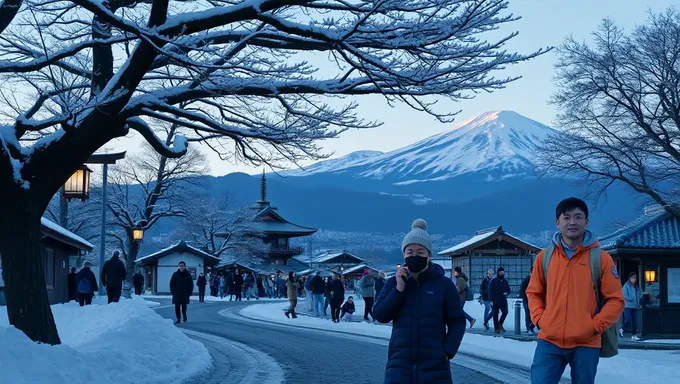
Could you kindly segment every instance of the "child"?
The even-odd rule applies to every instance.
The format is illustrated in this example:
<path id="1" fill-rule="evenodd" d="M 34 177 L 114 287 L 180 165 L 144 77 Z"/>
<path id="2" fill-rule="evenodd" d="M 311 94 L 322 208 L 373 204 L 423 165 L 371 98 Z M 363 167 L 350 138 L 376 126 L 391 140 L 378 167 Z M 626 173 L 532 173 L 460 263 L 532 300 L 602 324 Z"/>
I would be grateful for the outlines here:
<path id="1" fill-rule="evenodd" d="M 347 301 L 342 305 L 341 310 L 341 318 L 346 320 L 347 321 L 352 321 L 352 315 L 355 311 L 355 307 L 352 296 L 349 296 Z"/>

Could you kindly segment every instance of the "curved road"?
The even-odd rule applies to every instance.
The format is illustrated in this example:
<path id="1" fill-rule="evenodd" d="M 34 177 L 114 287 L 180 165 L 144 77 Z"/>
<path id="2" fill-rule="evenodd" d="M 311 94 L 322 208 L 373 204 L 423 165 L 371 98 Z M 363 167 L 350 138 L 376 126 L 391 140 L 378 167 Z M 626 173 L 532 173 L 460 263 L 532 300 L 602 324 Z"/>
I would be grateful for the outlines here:
<path id="1" fill-rule="evenodd" d="M 280 367 L 287 383 L 313 384 L 320 383 L 376 384 L 383 383 L 385 365 L 387 357 L 387 340 L 363 336 L 300 328 L 240 317 L 238 310 L 255 302 L 231 302 L 197 303 L 192 301 L 188 310 L 188 322 L 180 324 L 181 328 L 215 336 L 246 345 L 241 349 L 257 353 L 262 352 L 273 358 Z M 506 382 L 519 383 L 529 381 L 528 372 L 521 368 L 502 363 L 459 354 L 453 361 L 451 369 L 455 384 L 486 384 Z M 232 372 L 228 378 L 212 378 L 212 382 L 233 382 L 237 377 L 247 384 L 252 373 L 238 372 L 238 366 L 245 365 L 233 358 L 234 364 L 225 363 Z M 225 344 L 206 343 L 213 354 L 222 354 L 228 361 L 235 352 L 223 350 L 236 347 Z M 164 304 L 155 310 L 163 317 L 174 319 L 174 308 Z M 208 341 L 192 333 L 187 333 L 203 342 Z M 257 378 L 253 378 L 252 383 L 261 383 Z M 249 352 L 244 352 L 238 356 L 246 356 Z M 261 358 L 253 357 L 260 362 Z"/>

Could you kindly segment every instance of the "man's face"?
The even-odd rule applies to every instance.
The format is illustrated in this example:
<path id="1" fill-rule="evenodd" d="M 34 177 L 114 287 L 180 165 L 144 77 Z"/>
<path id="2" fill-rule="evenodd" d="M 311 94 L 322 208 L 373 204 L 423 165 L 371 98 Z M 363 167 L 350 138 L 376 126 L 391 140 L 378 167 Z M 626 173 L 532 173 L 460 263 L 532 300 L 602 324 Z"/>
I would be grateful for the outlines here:
<path id="1" fill-rule="evenodd" d="M 560 215 L 559 219 L 556 222 L 558 228 L 563 238 L 571 240 L 581 240 L 583 237 L 589 221 L 586 217 L 585 212 L 579 208 L 575 208 Z"/>
<path id="2" fill-rule="evenodd" d="M 460 276 L 459 275 L 458 271 L 454 271 L 454 276 L 456 277 Z"/>
<path id="3" fill-rule="evenodd" d="M 429 253 L 426 248 L 420 245 L 416 244 L 410 244 L 405 248 L 404 253 L 404 258 L 413 256 L 424 257 L 428 258 L 428 262 L 430 257 Z"/>
<path id="4" fill-rule="evenodd" d="M 499 273 L 498 271 L 498 276 L 500 277 L 504 277 L 504 271 L 500 271 Z"/>
<path id="5" fill-rule="evenodd" d="M 348 301 L 349 303 L 353 303 L 353 299 L 351 298 L 349 298 Z"/>
<path id="6" fill-rule="evenodd" d="M 179 266 L 179 270 L 183 272 L 185 271 L 186 267 L 187 266 L 183 263 L 180 263 Z"/>
<path id="7" fill-rule="evenodd" d="M 487 276 L 488 278 L 492 278 L 493 276 L 493 272 L 491 271 L 487 271 Z"/>

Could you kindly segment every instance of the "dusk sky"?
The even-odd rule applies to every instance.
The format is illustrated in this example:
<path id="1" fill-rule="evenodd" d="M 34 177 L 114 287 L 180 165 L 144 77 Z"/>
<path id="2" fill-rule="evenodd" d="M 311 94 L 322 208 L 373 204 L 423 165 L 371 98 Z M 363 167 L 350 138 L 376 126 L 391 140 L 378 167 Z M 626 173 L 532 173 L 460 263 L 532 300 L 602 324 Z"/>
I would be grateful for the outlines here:
<path id="1" fill-rule="evenodd" d="M 588 39 L 603 18 L 610 17 L 620 26 L 628 30 L 646 21 L 648 10 L 659 12 L 674 4 L 678 0 L 655 0 L 651 1 L 579 0 L 566 1 L 554 0 L 512 0 L 508 10 L 516 16 L 521 16 L 521 20 L 503 26 L 501 32 L 506 35 L 514 31 L 520 32 L 507 46 L 507 50 L 522 53 L 529 53 L 543 47 L 559 45 L 566 35 L 572 34 L 578 39 Z M 358 150 L 371 150 L 390 151 L 446 130 L 455 124 L 442 124 L 429 115 L 415 111 L 404 105 L 390 107 L 380 96 L 359 98 L 360 114 L 368 120 L 378 120 L 384 122 L 384 126 L 369 130 L 356 130 L 345 132 L 339 138 L 321 143 L 325 153 L 335 152 L 333 157 L 339 157 Z M 510 84 L 507 88 L 491 94 L 478 95 L 475 99 L 454 103 L 443 100 L 452 111 L 462 110 L 454 122 L 459 122 L 483 112 L 493 110 L 513 110 L 525 116 L 554 127 L 555 108 L 547 103 L 554 90 L 552 78 L 556 55 L 551 52 L 532 60 L 510 67 L 500 76 L 523 76 L 520 80 Z M 243 164 L 237 165 L 223 161 L 204 147 L 210 161 L 211 175 L 222 175 L 237 171 L 256 173 L 262 170 Z M 141 141 L 137 138 L 128 138 L 117 142 L 114 148 L 135 151 Z"/>

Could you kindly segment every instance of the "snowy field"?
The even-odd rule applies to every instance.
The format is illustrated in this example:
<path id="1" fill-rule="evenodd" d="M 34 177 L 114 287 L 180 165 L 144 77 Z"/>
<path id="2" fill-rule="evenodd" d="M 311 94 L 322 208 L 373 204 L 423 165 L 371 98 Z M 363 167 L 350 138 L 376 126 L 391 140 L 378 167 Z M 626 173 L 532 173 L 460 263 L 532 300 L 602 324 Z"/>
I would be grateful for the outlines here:
<path id="1" fill-rule="evenodd" d="M 221 299 L 217 297 L 206 295 L 204 300 L 207 302 L 226 302 L 230 301 L 228 295 Z M 145 295 L 140 296 L 147 300 L 161 299 L 165 299 L 169 300 L 173 298 L 171 295 Z M 259 300 L 256 300 L 252 298 L 249 300 L 252 301 L 287 301 L 287 299 L 277 299 L 264 297 L 260 297 Z M 189 300 L 193 301 L 198 302 L 199 299 L 197 295 L 192 295 Z M 248 301 L 247 299 L 243 298 L 242 301 Z"/>
<path id="2" fill-rule="evenodd" d="M 680 382 L 680 372 L 677 368 L 680 363 L 680 354 L 676 351 L 627 350 L 620 350 L 618 357 L 607 359 L 601 359 L 598 368 L 597 383 L 617 382 L 621 383 L 648 382 L 658 383 L 665 382 Z M 366 322 L 354 323 L 343 322 L 334 324 L 328 319 L 301 316 L 296 319 L 287 319 L 282 312 L 287 307 L 287 303 L 274 303 L 272 304 L 252 305 L 241 310 L 241 315 L 266 321 L 290 325 L 297 324 L 303 327 L 325 330 L 332 330 L 370 336 L 390 338 L 392 326 Z M 466 333 L 460 351 L 475 355 L 508 362 L 530 368 L 537 342 L 523 342 L 510 339 Z M 483 307 L 474 302 L 468 302 L 465 308 L 473 317 L 477 317 L 481 328 Z M 363 301 L 358 300 L 355 304 L 357 308 L 356 316 L 363 316 Z M 297 312 L 306 313 L 306 301 L 299 301 Z M 471 308 L 481 307 L 481 314 L 477 315 Z M 510 332 L 511 317 L 509 314 L 506 329 Z M 569 367 L 563 376 L 569 378 Z"/>
<path id="3" fill-rule="evenodd" d="M 93 305 L 81 307 L 75 302 L 53 305 L 52 309 L 62 343 L 56 347 L 32 342 L 20 331 L 8 324 L 7 314 L 4 309 L 0 311 L 0 358 L 2 365 L 0 372 L 0 383 L 25 384 L 43 383 L 58 384 L 135 384 L 139 383 L 154 384 L 181 383 L 206 373 L 212 368 L 212 358 L 203 344 L 189 338 L 169 320 L 163 318 L 149 308 L 159 304 L 136 297 L 106 306 L 106 297 L 101 298 L 95 297 Z"/>

